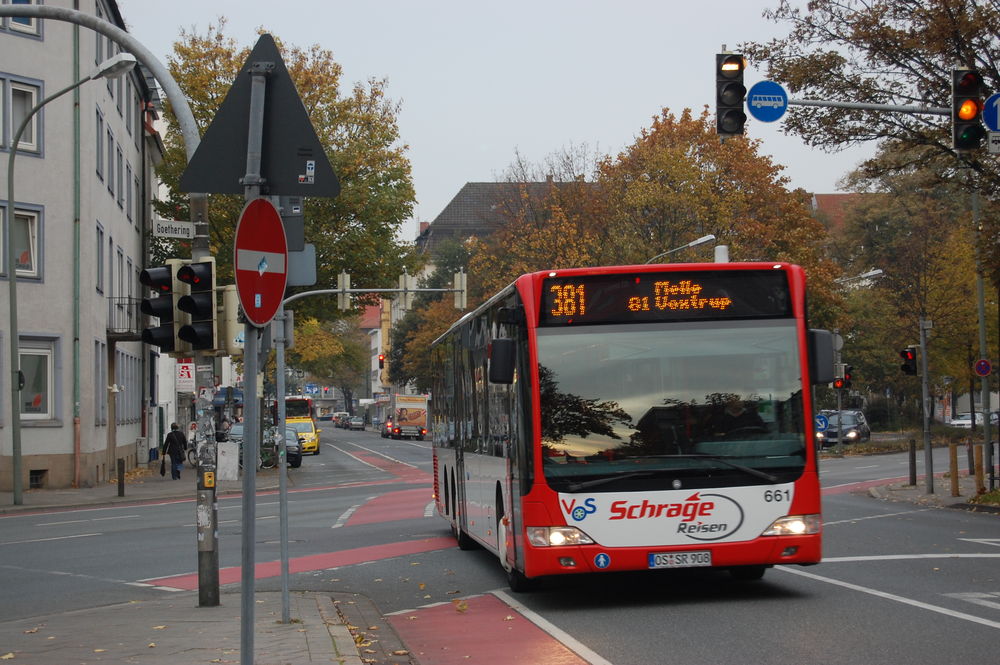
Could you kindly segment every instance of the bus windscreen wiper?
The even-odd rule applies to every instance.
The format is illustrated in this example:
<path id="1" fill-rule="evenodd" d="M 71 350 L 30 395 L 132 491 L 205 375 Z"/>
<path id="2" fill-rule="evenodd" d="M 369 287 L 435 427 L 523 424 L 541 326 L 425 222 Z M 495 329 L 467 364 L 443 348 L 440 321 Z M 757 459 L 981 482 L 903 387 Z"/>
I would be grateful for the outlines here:
<path id="1" fill-rule="evenodd" d="M 691 454 L 657 455 L 658 458 L 703 459 L 715 461 L 748 474 L 765 480 L 771 483 L 777 483 L 779 479 L 775 476 L 754 468 L 733 462 L 728 459 L 724 456 L 718 455 L 693 453 Z"/>
<path id="2" fill-rule="evenodd" d="M 631 471 L 620 472 L 615 474 L 580 482 L 568 484 L 565 488 L 572 493 L 580 490 L 598 486 L 629 478 L 646 477 L 653 475 L 658 472 L 667 471 L 675 471 L 670 469 L 661 469 L 657 470 Z"/>

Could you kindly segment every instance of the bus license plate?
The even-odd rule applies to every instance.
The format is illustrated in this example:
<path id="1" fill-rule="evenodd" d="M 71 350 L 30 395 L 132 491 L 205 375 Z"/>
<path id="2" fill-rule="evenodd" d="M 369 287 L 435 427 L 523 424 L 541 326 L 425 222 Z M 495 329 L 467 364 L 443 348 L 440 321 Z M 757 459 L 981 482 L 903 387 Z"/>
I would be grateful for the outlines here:
<path id="1" fill-rule="evenodd" d="M 668 568 L 703 567 L 712 566 L 711 551 L 691 551 L 687 552 L 651 553 L 648 556 L 649 569 Z"/>

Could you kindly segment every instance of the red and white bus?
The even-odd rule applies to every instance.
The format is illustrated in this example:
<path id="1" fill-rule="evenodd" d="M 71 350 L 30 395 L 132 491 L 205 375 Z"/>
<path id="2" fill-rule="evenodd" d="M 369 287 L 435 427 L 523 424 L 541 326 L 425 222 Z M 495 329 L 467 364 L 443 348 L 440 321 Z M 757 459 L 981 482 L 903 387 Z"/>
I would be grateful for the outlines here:
<path id="1" fill-rule="evenodd" d="M 712 566 L 729 569 L 739 579 L 757 579 L 774 564 L 816 564 L 821 559 L 821 517 L 811 386 L 833 380 L 833 344 L 830 332 L 808 329 L 805 307 L 805 275 L 799 266 L 780 263 L 650 265 L 556 270 L 526 274 L 454 324 L 432 347 L 435 372 L 432 407 L 434 488 L 438 512 L 450 522 L 461 548 L 484 547 L 497 555 L 514 590 L 529 588 L 537 577 L 563 574 Z"/>

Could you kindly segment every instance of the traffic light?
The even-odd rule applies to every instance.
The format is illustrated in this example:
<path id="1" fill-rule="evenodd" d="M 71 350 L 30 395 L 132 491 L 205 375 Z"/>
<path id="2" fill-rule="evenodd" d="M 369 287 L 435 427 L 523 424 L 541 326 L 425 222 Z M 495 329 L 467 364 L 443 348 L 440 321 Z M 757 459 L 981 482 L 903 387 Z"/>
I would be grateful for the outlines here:
<path id="1" fill-rule="evenodd" d="M 338 309 L 345 310 L 351 308 L 351 299 L 348 291 L 350 288 L 350 274 L 343 270 L 337 277 L 338 283 L 337 289 Z"/>
<path id="2" fill-rule="evenodd" d="M 842 390 L 846 388 L 845 379 L 846 365 L 842 363 L 836 363 L 834 366 L 834 380 L 832 384 L 832 387 L 837 390 Z"/>
<path id="3" fill-rule="evenodd" d="M 747 63 L 741 54 L 716 54 L 716 108 L 717 134 L 724 136 L 742 135 L 747 118 L 744 108 L 744 100 L 747 92 L 744 83 L 744 71 Z"/>
<path id="4" fill-rule="evenodd" d="M 185 294 L 186 285 L 177 279 L 177 273 L 185 262 L 179 259 L 167 260 L 166 265 L 148 268 L 141 271 L 139 279 L 141 284 L 148 287 L 157 297 L 149 295 L 141 300 L 140 311 L 144 314 L 158 319 L 158 325 L 144 328 L 141 333 L 141 339 L 145 343 L 157 346 L 166 354 L 185 351 L 187 347 L 177 337 L 178 331 L 183 322 L 184 317 L 177 308 L 178 300 Z"/>
<path id="5" fill-rule="evenodd" d="M 463 269 L 458 272 L 454 273 L 453 281 L 454 297 L 454 307 L 460 309 L 465 309 L 467 306 L 467 276 Z"/>
<path id="6" fill-rule="evenodd" d="M 844 369 L 844 377 L 843 375 L 844 387 L 846 389 L 850 389 L 852 385 L 852 380 L 853 366 L 847 364 Z"/>
<path id="7" fill-rule="evenodd" d="M 916 356 L 917 356 L 915 347 L 908 347 L 899 351 L 899 354 L 903 361 L 901 365 L 901 369 L 904 374 L 911 375 L 916 375 L 917 371 Z"/>
<path id="8" fill-rule="evenodd" d="M 982 121 L 984 86 L 983 78 L 977 70 L 957 69 L 952 71 L 952 121 L 953 149 L 957 151 L 969 151 L 979 149 L 986 134 Z"/>
<path id="9" fill-rule="evenodd" d="M 190 343 L 194 351 L 215 351 L 216 344 L 217 315 L 215 297 L 215 259 L 211 257 L 203 261 L 191 263 L 180 268 L 177 273 L 177 279 L 189 286 L 189 293 L 180 298 L 177 305 L 180 310 L 190 314 L 190 322 L 180 327 L 178 333 L 180 339 Z"/>
<path id="10" fill-rule="evenodd" d="M 384 369 L 385 358 L 385 354 L 379 354 L 378 357 L 378 365 L 379 369 Z"/>

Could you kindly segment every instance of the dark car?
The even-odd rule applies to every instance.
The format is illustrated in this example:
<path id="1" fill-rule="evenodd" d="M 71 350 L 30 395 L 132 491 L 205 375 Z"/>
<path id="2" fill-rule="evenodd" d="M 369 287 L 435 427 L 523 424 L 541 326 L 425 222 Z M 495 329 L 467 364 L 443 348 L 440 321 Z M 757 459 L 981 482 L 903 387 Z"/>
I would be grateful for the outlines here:
<path id="1" fill-rule="evenodd" d="M 829 425 L 825 431 L 817 431 L 816 436 L 821 445 L 825 447 L 842 443 L 846 444 L 869 441 L 871 437 L 871 430 L 864 416 L 860 411 L 852 410 L 838 411 L 826 411 L 820 412 L 827 418 Z"/>
<path id="2" fill-rule="evenodd" d="M 302 447 L 302 439 L 293 427 L 286 426 L 286 447 L 287 461 L 292 468 L 297 468 L 301 466 L 303 458 Z M 244 431 L 244 427 L 242 423 L 238 423 L 232 425 L 228 433 L 228 440 L 239 443 L 240 453 L 240 459 L 242 464 L 242 455 Z M 279 445 L 276 437 L 277 431 L 273 428 L 267 428 L 267 432 L 271 433 L 275 437 L 274 446 Z"/>

